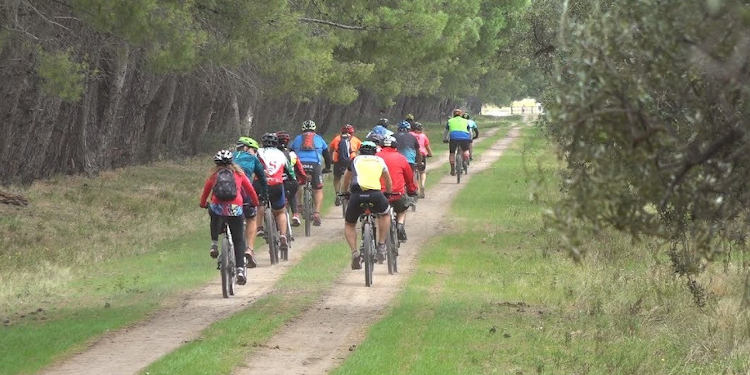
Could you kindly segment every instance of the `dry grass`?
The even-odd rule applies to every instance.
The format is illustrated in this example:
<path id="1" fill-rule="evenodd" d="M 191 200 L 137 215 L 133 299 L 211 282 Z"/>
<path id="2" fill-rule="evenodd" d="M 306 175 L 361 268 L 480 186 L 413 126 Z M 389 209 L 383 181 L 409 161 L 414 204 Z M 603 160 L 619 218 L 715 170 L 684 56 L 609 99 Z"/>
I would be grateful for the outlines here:
<path id="1" fill-rule="evenodd" d="M 204 223 L 202 212 L 197 207 L 198 197 L 211 162 L 205 157 L 169 162 L 160 162 L 142 166 L 124 168 L 103 173 L 97 177 L 63 176 L 37 182 L 26 188 L 14 188 L 29 199 L 30 205 L 24 208 L 0 206 L 0 233 L 2 253 L 0 260 L 0 312 L 9 313 L 44 300 L 65 298 L 68 284 L 82 267 L 115 258 L 140 254 L 153 250 L 153 245 L 159 241 L 173 237 L 187 230 L 194 230 Z"/>

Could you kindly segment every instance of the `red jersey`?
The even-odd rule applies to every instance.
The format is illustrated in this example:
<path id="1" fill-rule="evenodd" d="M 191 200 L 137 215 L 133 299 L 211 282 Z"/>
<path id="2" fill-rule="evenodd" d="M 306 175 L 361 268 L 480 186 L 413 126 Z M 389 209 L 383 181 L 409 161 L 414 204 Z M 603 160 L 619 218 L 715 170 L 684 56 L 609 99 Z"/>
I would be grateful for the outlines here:
<path id="1" fill-rule="evenodd" d="M 384 147 L 376 154 L 384 160 L 388 169 L 392 182 L 392 192 L 404 194 L 407 193 L 415 193 L 418 189 L 414 181 L 413 172 L 406 158 L 395 148 L 388 147 Z M 389 201 L 395 201 L 401 198 L 397 195 L 389 197 Z M 382 190 L 385 191 L 385 183 L 381 179 Z"/>
<path id="2" fill-rule="evenodd" d="M 234 175 L 238 193 L 233 201 L 220 201 L 214 196 L 212 196 L 211 202 L 215 204 L 228 204 L 242 206 L 243 204 L 243 195 L 249 198 L 252 206 L 258 206 L 259 204 L 257 195 L 252 185 L 244 173 L 242 173 L 235 171 Z M 205 182 L 202 194 L 201 195 L 199 203 L 203 207 L 217 179 L 217 173 L 213 173 Z"/>

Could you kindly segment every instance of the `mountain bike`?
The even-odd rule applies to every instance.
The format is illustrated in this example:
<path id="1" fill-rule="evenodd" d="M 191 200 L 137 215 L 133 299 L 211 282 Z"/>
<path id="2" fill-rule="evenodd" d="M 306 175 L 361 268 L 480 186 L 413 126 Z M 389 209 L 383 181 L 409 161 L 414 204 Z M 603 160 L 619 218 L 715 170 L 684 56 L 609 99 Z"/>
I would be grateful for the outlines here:
<path id="1" fill-rule="evenodd" d="M 365 276 L 365 286 L 371 287 L 373 282 L 373 272 L 376 261 L 377 248 L 376 241 L 376 220 L 375 215 L 371 210 L 373 203 L 363 203 L 359 206 L 365 209 L 358 219 L 361 224 L 361 232 L 362 240 L 360 250 L 360 256 L 361 260 L 364 264 Z M 350 193 L 339 193 L 338 196 L 349 198 Z M 388 197 L 396 194 L 383 193 Z"/>
<path id="2" fill-rule="evenodd" d="M 305 236 L 309 237 L 311 233 L 311 228 L 313 220 L 314 205 L 313 196 L 312 182 L 312 178 L 310 177 L 303 186 L 303 205 L 302 214 L 304 223 L 305 231 Z M 308 165 L 304 165 L 305 172 L 312 177 L 313 167 Z"/>
<path id="3" fill-rule="evenodd" d="M 455 168 L 457 183 L 461 183 L 461 174 L 467 174 L 468 160 L 464 160 L 463 153 L 464 155 L 464 148 L 459 144 L 456 148 L 454 158 L 455 156 Z"/>
<path id="4" fill-rule="evenodd" d="M 223 228 L 224 228 L 220 234 L 221 249 L 218 258 L 218 268 L 221 274 L 222 288 L 222 294 L 224 298 L 228 298 L 230 295 L 234 295 L 233 287 L 236 281 L 236 266 L 234 249 L 234 245 L 232 241 L 231 232 L 228 222 L 224 219 Z"/>
<path id="5" fill-rule="evenodd" d="M 280 233 L 277 227 L 275 217 L 271 207 L 270 201 L 264 201 L 265 208 L 264 213 L 264 238 L 269 247 L 269 252 L 271 264 L 277 264 L 279 261 Z"/>
<path id="6" fill-rule="evenodd" d="M 281 250 L 281 259 L 288 262 L 288 251 L 292 246 L 292 241 L 294 241 L 294 238 L 291 225 L 291 217 L 288 209 L 285 208 L 284 211 L 286 216 L 287 228 L 286 236 L 287 238 L 287 250 Z"/>

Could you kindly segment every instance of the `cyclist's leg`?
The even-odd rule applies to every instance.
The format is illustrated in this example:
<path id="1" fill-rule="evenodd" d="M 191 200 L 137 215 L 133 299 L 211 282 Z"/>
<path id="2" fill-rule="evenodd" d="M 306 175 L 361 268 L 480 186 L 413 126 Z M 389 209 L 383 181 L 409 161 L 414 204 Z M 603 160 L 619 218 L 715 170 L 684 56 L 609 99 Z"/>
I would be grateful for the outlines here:
<path id="1" fill-rule="evenodd" d="M 234 247 L 236 267 L 244 267 L 244 252 L 246 247 L 245 244 L 243 222 L 243 216 L 226 216 L 225 218 L 229 226 L 232 233 L 232 240 Z"/>
<path id="2" fill-rule="evenodd" d="M 420 174 L 421 186 L 425 186 L 426 182 L 426 178 L 427 174 L 426 175 L 427 167 L 427 159 L 426 155 L 423 155 L 423 163 L 420 168 Z M 425 192 L 420 192 L 423 194 L 421 194 L 423 197 L 424 193 Z"/>
<path id="3" fill-rule="evenodd" d="M 396 214 L 397 227 L 399 232 L 398 235 L 399 240 L 403 241 L 407 240 L 404 224 L 406 215 L 410 206 L 409 198 L 405 196 L 401 196 L 398 200 L 391 202 L 393 209 Z"/>
<path id="4" fill-rule="evenodd" d="M 223 221 L 220 216 L 216 215 L 209 207 L 208 211 L 210 218 L 210 235 L 211 239 L 210 256 L 215 259 L 218 255 L 218 237 L 222 229 Z"/>
<path id="5" fill-rule="evenodd" d="M 350 202 L 345 213 L 345 222 L 344 235 L 348 245 L 349 245 L 352 256 L 352 269 L 359 269 L 360 267 L 358 258 L 357 237 L 356 223 L 362 211 L 360 205 L 361 201 L 358 193 L 352 193 L 349 198 Z"/>
<path id="6" fill-rule="evenodd" d="M 370 201 L 373 205 L 371 211 L 376 214 L 377 220 L 377 233 L 376 235 L 378 246 L 385 244 L 389 234 L 390 224 L 390 218 L 389 211 L 390 205 L 386 197 L 380 191 L 376 191 L 369 194 L 371 196 Z"/>
<path id="7" fill-rule="evenodd" d="M 299 186 L 296 181 L 285 181 L 285 186 L 286 190 L 285 193 L 287 200 L 287 202 L 291 210 L 293 215 L 298 212 L 297 201 L 297 193 Z"/>
<path id="8" fill-rule="evenodd" d="M 333 183 L 334 191 L 337 195 L 336 196 L 336 205 L 341 205 L 341 199 L 338 195 L 341 191 L 340 186 L 340 182 L 344 172 L 346 169 L 346 164 L 339 162 L 334 164 L 333 171 Z"/>
<path id="9" fill-rule="evenodd" d="M 469 160 L 471 156 L 471 152 L 472 142 L 471 140 L 465 140 L 467 141 L 463 141 L 462 147 L 461 147 L 463 151 L 463 159 L 465 160 Z"/>
<path id="10" fill-rule="evenodd" d="M 315 164 L 313 171 L 313 178 L 312 183 L 314 206 L 314 222 L 316 225 L 320 225 L 320 218 L 319 214 L 321 209 L 324 196 L 323 190 L 322 167 L 320 164 Z"/>
<path id="11" fill-rule="evenodd" d="M 285 210 L 285 201 L 286 203 L 285 193 L 283 185 L 278 185 L 269 187 L 269 196 L 271 203 L 272 210 L 276 219 L 277 227 L 282 238 L 286 236 L 287 226 Z"/>
<path id="12" fill-rule="evenodd" d="M 257 230 L 263 227 L 263 220 L 256 220 L 255 225 L 256 223 L 256 228 L 252 232 L 251 248 L 254 244 L 255 238 L 257 234 Z M 264 208 L 265 208 L 264 204 L 260 204 L 257 208 L 257 217 L 263 218 L 264 212 Z M 253 186 L 257 194 L 260 196 L 262 189 L 259 181 L 254 181 Z"/>

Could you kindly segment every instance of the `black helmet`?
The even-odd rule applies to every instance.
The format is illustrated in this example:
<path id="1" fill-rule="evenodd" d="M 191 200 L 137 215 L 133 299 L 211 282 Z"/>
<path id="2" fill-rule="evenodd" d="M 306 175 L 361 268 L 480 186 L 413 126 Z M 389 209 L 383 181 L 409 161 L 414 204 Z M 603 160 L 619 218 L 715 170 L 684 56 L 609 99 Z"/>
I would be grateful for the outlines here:
<path id="1" fill-rule="evenodd" d="M 266 133 L 262 135 L 261 140 L 263 147 L 277 147 L 278 145 L 278 138 L 276 134 L 274 133 Z"/>
<path id="2" fill-rule="evenodd" d="M 386 128 L 388 128 L 389 122 L 390 121 L 386 118 L 381 118 L 377 121 L 376 125 L 380 125 Z"/>
<path id="3" fill-rule="evenodd" d="M 422 131 L 423 129 L 423 125 L 419 122 L 415 122 L 412 126 L 415 131 Z"/>
<path id="4" fill-rule="evenodd" d="M 366 140 L 369 141 L 373 142 L 376 145 L 381 145 L 384 137 L 380 134 L 378 133 L 372 132 L 367 136 Z"/>

